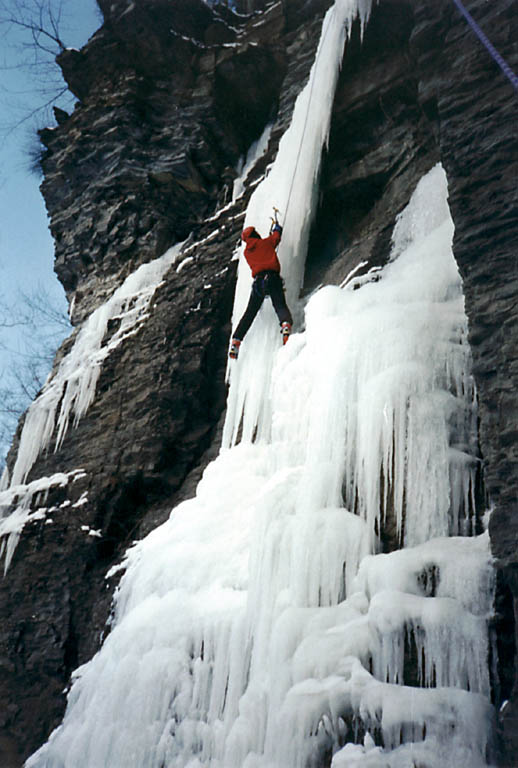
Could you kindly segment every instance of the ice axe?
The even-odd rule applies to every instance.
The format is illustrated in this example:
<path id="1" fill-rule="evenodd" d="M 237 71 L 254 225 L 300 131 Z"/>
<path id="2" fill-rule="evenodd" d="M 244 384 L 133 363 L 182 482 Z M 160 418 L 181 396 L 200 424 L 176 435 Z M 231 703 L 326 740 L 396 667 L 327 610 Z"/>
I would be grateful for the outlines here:
<path id="1" fill-rule="evenodd" d="M 279 209 L 274 206 L 273 205 L 274 216 L 270 216 L 271 221 L 272 223 L 270 229 L 270 233 L 272 232 L 274 227 L 279 224 L 278 217 L 279 214 L 280 216 L 280 212 Z"/>

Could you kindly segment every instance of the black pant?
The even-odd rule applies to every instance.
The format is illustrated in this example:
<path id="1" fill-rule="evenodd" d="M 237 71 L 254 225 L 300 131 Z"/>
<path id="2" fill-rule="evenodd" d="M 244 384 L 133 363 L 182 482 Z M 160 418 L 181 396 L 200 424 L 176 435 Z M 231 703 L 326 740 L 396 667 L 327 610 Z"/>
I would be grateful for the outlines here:
<path id="1" fill-rule="evenodd" d="M 285 299 L 282 280 L 279 273 L 271 270 L 267 270 L 259 273 L 254 279 L 249 301 L 246 309 L 233 335 L 235 339 L 242 340 L 249 329 L 263 302 L 266 296 L 270 296 L 272 302 L 280 323 L 287 322 L 291 325 L 293 321 Z"/>

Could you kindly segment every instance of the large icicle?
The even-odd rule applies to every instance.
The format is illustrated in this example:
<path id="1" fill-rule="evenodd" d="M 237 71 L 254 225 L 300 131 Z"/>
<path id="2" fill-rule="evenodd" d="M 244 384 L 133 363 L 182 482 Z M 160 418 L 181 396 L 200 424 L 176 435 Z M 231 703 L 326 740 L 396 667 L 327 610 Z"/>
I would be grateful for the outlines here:
<path id="1" fill-rule="evenodd" d="M 166 270 L 175 260 L 181 248 L 180 243 L 169 250 L 160 258 L 142 265 L 124 281 L 107 302 L 94 311 L 77 334 L 72 348 L 63 358 L 56 373 L 48 379 L 42 390 L 27 411 L 11 480 L 12 487 L 24 483 L 29 471 L 39 455 L 49 444 L 55 433 L 56 450 L 64 440 L 71 418 L 76 425 L 92 403 L 103 362 L 124 339 L 136 331 L 145 317 L 152 297 Z M 120 320 L 120 325 L 107 342 L 105 339 L 109 321 L 115 318 Z"/>
<path id="2" fill-rule="evenodd" d="M 299 293 L 302 284 L 309 232 L 314 211 L 322 151 L 328 139 L 333 101 L 345 44 L 354 19 L 359 16 L 363 27 L 371 11 L 371 0 L 337 0 L 324 18 L 321 37 L 308 83 L 297 99 L 291 124 L 281 140 L 276 160 L 267 177 L 250 198 L 244 226 L 254 225 L 264 237 L 269 231 L 272 205 L 280 209 L 284 227 L 282 241 L 278 250 L 288 303 L 296 316 Z M 261 437 L 269 435 L 271 411 L 269 385 L 275 351 L 280 343 L 279 325 L 270 306 L 264 306 L 251 328 L 241 349 L 239 366 L 230 365 L 230 387 L 223 441 L 224 446 L 234 444 L 242 422 L 242 440 L 251 440 L 256 433 Z M 250 270 L 243 257 L 241 247 L 233 319 L 234 327 L 246 307 L 251 285 Z"/>

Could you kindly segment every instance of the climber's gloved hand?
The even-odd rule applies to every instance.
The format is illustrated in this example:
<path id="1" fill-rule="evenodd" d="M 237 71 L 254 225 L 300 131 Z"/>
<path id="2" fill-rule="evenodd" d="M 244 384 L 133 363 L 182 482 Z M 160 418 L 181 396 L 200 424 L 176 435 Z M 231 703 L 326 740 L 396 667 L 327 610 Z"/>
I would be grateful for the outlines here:
<path id="1" fill-rule="evenodd" d="M 273 227 L 273 232 L 279 232 L 280 235 L 282 235 L 283 228 L 282 227 L 278 222 L 276 222 Z"/>

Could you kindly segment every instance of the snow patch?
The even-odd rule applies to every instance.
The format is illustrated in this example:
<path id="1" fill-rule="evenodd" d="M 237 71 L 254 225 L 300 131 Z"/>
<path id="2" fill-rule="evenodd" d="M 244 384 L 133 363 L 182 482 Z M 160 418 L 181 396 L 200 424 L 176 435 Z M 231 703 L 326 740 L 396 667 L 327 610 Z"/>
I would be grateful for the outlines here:
<path id="1" fill-rule="evenodd" d="M 55 450 L 58 450 L 66 434 L 71 420 L 76 425 L 88 409 L 95 396 L 96 387 L 103 362 L 126 338 L 135 333 L 144 320 L 151 300 L 166 271 L 176 260 L 183 244 L 179 244 L 168 250 L 161 258 L 142 265 L 124 281 L 107 302 L 93 312 L 78 332 L 73 347 L 63 359 L 55 375 L 47 381 L 41 392 L 28 409 L 13 470 L 11 482 L 15 486 L 24 482 L 34 462 L 55 435 Z M 109 321 L 118 321 L 118 328 L 108 336 Z"/>
<path id="2" fill-rule="evenodd" d="M 28 484 L 11 485 L 8 489 L 0 492 L 0 542 L 0 561 L 5 554 L 4 567 L 4 576 L 9 567 L 23 528 L 27 523 L 45 518 L 47 512 L 46 508 L 31 509 L 36 505 L 45 501 L 51 488 L 68 486 L 68 484 L 86 476 L 82 468 L 66 473 L 57 473 L 51 476 L 40 478 Z M 14 506 L 14 512 L 10 511 Z"/>

